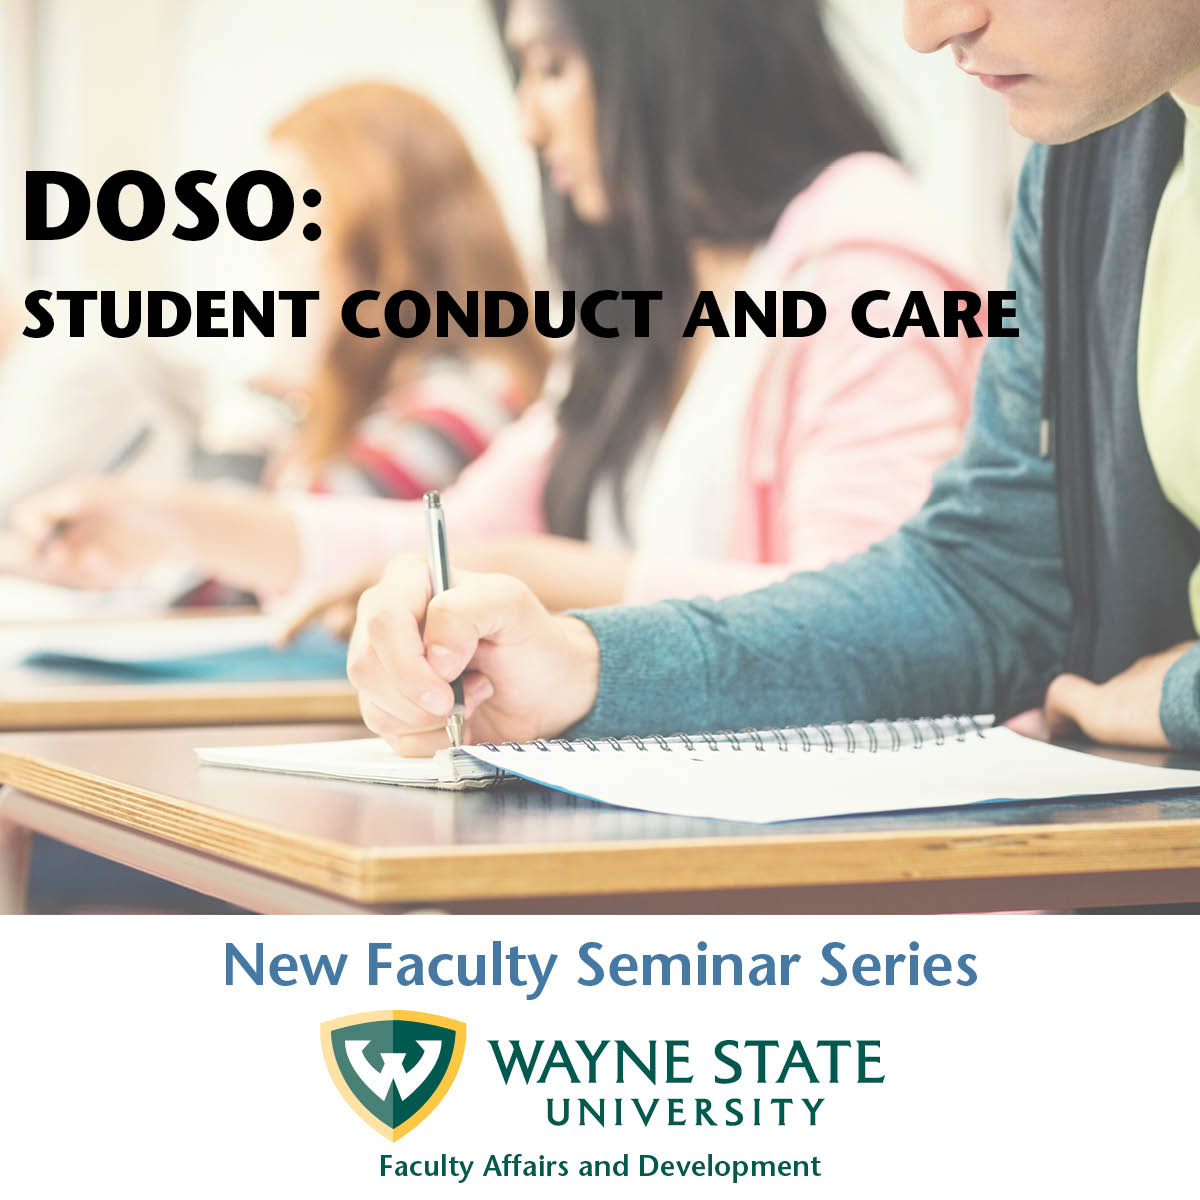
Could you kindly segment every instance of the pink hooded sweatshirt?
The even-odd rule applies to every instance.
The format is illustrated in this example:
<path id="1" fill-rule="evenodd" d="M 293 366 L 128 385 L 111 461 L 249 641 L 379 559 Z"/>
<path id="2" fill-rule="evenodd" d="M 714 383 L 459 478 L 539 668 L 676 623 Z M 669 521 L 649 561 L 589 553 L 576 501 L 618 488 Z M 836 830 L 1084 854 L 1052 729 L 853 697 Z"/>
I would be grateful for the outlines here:
<path id="1" fill-rule="evenodd" d="M 631 604 L 703 594 L 719 597 L 768 585 L 798 570 L 816 569 L 859 552 L 895 530 L 926 499 L 934 470 L 958 449 L 984 339 L 929 337 L 914 329 L 901 338 L 869 338 L 852 325 L 853 299 L 867 291 L 888 290 L 892 298 L 872 304 L 869 316 L 878 327 L 894 322 L 909 291 L 924 290 L 939 321 L 945 289 L 979 291 L 973 271 L 954 259 L 905 169 L 879 154 L 856 154 L 834 162 L 787 207 L 762 251 L 756 275 L 780 290 L 794 288 L 815 292 L 827 303 L 828 323 L 811 338 L 776 338 L 744 351 L 758 356 L 740 408 L 738 437 L 689 447 L 689 456 L 734 456 L 732 515 L 715 544 L 678 556 L 632 543 L 634 558 L 624 599 Z M 545 533 L 542 499 L 558 436 L 554 409 L 543 401 L 512 423 L 442 496 L 452 541 Z M 424 523 L 420 502 L 296 495 L 285 497 L 301 541 L 302 575 L 287 599 L 299 601 L 395 554 L 424 550 Z"/>

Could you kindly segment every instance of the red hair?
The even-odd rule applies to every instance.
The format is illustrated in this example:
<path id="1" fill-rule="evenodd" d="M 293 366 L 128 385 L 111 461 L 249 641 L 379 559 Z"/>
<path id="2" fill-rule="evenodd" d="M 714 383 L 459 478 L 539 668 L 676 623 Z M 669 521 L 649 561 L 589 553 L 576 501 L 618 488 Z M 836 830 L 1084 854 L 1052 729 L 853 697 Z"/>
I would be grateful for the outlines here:
<path id="1" fill-rule="evenodd" d="M 529 298 L 528 280 L 493 193 L 454 123 L 427 98 L 394 84 L 368 83 L 345 86 L 311 99 L 273 127 L 271 138 L 297 145 L 321 178 L 323 238 L 358 288 L 377 289 L 383 296 L 411 288 L 431 297 L 441 288 L 460 298 L 470 290 L 505 289 Z M 309 391 L 310 405 L 303 437 L 303 456 L 313 463 L 325 462 L 343 450 L 355 428 L 396 379 L 415 378 L 426 360 L 440 352 L 479 355 L 479 344 L 451 326 L 448 338 L 438 339 L 433 331 L 412 339 L 358 338 L 340 327 Z M 533 329 L 487 344 L 487 355 L 507 368 L 517 391 L 517 412 L 539 394 L 550 356 L 546 344 Z"/>

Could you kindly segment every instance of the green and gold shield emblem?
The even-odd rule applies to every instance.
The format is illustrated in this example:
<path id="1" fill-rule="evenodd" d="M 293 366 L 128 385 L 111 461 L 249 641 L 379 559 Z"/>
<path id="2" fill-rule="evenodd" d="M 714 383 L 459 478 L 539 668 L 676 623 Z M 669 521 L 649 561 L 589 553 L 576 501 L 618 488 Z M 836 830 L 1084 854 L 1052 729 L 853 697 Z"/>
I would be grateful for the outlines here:
<path id="1" fill-rule="evenodd" d="M 459 1069 L 465 1045 L 465 1024 L 445 1017 L 419 1012 L 387 1010 L 355 1014 L 323 1023 L 321 1028 L 324 1057 L 331 1078 L 351 1108 L 369 1125 L 393 1143 L 425 1119 L 445 1097 Z"/>

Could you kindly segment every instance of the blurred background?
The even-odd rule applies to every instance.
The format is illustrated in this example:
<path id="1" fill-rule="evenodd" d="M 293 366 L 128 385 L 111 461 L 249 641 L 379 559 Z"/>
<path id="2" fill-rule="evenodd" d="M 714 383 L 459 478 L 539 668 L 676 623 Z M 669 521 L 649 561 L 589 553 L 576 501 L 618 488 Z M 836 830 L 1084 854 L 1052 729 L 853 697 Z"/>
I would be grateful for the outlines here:
<path id="1" fill-rule="evenodd" d="M 199 168 L 218 174 L 211 195 L 219 203 L 229 182 L 247 169 L 279 169 L 298 191 L 311 183 L 289 175 L 272 151 L 270 133 L 280 120 L 331 88 L 368 81 L 404 86 L 434 101 L 458 128 L 492 190 L 514 247 L 531 287 L 550 287 L 539 163 L 523 137 L 511 75 L 489 0 L 4 0 L 0 2 L 0 445 L 8 448 L 0 478 L 0 518 L 23 497 L 78 471 L 95 471 L 128 437 L 114 417 L 123 408 L 128 429 L 148 420 L 165 427 L 136 467 L 163 478 L 225 475 L 255 483 L 297 418 L 281 399 L 301 392 L 276 383 L 279 357 L 304 358 L 306 347 L 258 337 L 131 339 L 20 338 L 22 297 L 33 287 L 195 292 L 317 287 L 313 270 L 284 271 L 273 245 L 244 242 L 222 221 L 218 234 L 199 243 L 176 240 L 169 231 L 185 215 L 171 193 L 178 175 Z M 986 93 L 955 69 L 947 55 L 922 59 L 903 43 L 901 0 L 826 0 L 823 16 L 835 48 L 875 117 L 920 186 L 930 225 L 973 256 L 979 286 L 1001 287 L 1007 265 L 1006 232 L 1023 146 L 1007 126 L 1000 97 Z M 24 175 L 30 169 L 68 171 L 83 178 L 93 193 L 117 170 L 139 169 L 159 180 L 168 196 L 167 218 L 157 233 L 136 243 L 107 236 L 94 217 L 80 234 L 60 241 L 26 242 L 24 235 Z M 492 398 L 511 416 L 528 403 L 537 388 L 515 398 L 498 385 Z M 516 363 L 518 382 L 542 381 L 543 363 Z M 472 413 L 485 445 L 500 418 Z M 193 462 L 197 445 L 226 460 L 217 468 Z M 350 291 L 326 280 L 320 286 L 328 302 Z M 227 461 L 239 454 L 254 461 L 245 471 Z"/>
<path id="2" fill-rule="evenodd" d="M 766 290 L 807 286 L 809 240 L 844 232 L 846 245 L 816 262 L 847 296 L 868 288 L 1002 287 L 1012 192 L 1024 148 L 1009 130 L 1001 102 L 958 72 L 947 55 L 923 60 L 903 43 L 901 0 L 827 0 L 821 14 L 795 0 L 734 0 L 702 9 L 696 0 L 578 0 L 573 13 L 624 38 L 604 63 L 622 83 L 601 97 L 580 39 L 555 69 L 517 45 L 527 134 L 531 95 L 575 141 L 566 177 L 542 138 L 549 190 L 523 132 L 511 68 L 487 0 L 0 0 L 0 622 L 157 614 L 166 606 L 236 606 L 340 582 L 341 632 L 404 510 L 390 505 L 379 550 L 366 529 L 299 537 L 305 548 L 333 549 L 335 560 L 268 569 L 285 539 L 239 518 L 260 511 L 242 492 L 293 502 L 298 491 L 413 500 L 475 466 L 475 537 L 550 532 L 572 539 L 570 565 L 540 571 L 551 608 L 615 602 L 633 576 L 620 555 L 701 563 L 705 584 L 665 571 L 640 600 L 707 590 L 717 570 L 725 594 L 849 555 L 888 532 L 923 500 L 933 469 L 959 445 L 980 345 L 964 339 L 767 340 L 688 341 L 492 339 L 493 345 L 354 338 L 339 325 L 337 303 L 353 289 L 553 290 L 550 255 L 571 283 L 663 289 L 669 300 L 754 277 Z M 22 299 L 32 288 L 114 290 L 123 315 L 127 292 L 267 291 L 321 288 L 326 328 L 304 339 L 225 338 L 22 338 Z M 214 171 L 217 206 L 238 174 L 276 169 L 297 192 L 320 182 L 322 241 L 301 242 L 298 226 L 270 246 L 243 241 L 226 226 L 201 243 L 175 240 L 174 180 L 189 170 Z M 59 241 L 25 241 L 25 172 L 68 171 L 96 190 L 118 170 L 147 172 L 167 193 L 167 219 L 153 236 L 129 244 L 104 233 L 94 217 L 78 235 Z M 121 882 L 44 845 L 34 856 L 30 904 L 51 912 L 82 905 L 197 910 L 198 898 L 147 893 L 145 879 Z M 877 124 L 919 186 L 877 152 L 814 218 L 786 220 L 782 245 L 758 246 L 801 191 L 801 165 L 882 146 Z M 597 214 L 584 163 L 621 152 L 624 183 L 663 175 L 615 221 Z M 765 460 L 776 472 L 771 538 L 735 528 L 747 493 L 762 516 L 763 406 L 780 424 Z M 343 644 L 278 678 L 342 676 Z M 864 114 L 825 51 L 819 18 L 871 113 Z M 635 99 L 616 137 L 595 110 Z M 17 666 L 0 661 L 0 688 L 29 685 Z M 520 544 L 482 568 L 519 571 Z M 737 63 L 736 86 L 707 86 L 723 63 Z M 563 40 L 550 3 L 540 41 Z M 279 141 L 309 154 L 284 166 Z M 357 107 L 329 93 L 344 88 L 371 102 Z M 99 666 L 113 653 L 101 625 Z M 37 629 L 19 645 L 47 648 Z"/>
<path id="3" fill-rule="evenodd" d="M 225 176 L 260 163 L 267 129 L 305 98 L 339 84 L 367 79 L 399 82 L 428 94 L 457 122 L 499 197 L 515 238 L 535 271 L 543 253 L 536 162 L 519 135 L 515 106 L 498 37 L 482 0 L 220 0 L 0 0 L 0 44 L 3 48 L 0 201 L 5 275 L 12 278 L 44 277 L 60 287 L 88 277 L 114 287 L 172 286 L 184 290 L 205 286 L 230 287 L 246 244 L 224 239 L 191 246 L 160 235 L 134 245 L 117 243 L 94 226 L 64 242 L 29 245 L 23 241 L 23 171 L 64 168 L 96 183 L 116 169 L 138 167 L 165 181 L 200 165 Z M 1005 267 L 1005 230 L 1020 145 L 1005 123 L 1000 99 L 970 85 L 945 56 L 933 62 L 912 54 L 901 38 L 901 0 L 827 0 L 828 24 L 842 55 L 905 159 L 953 229 L 969 241 L 992 276 L 999 279 Z"/>

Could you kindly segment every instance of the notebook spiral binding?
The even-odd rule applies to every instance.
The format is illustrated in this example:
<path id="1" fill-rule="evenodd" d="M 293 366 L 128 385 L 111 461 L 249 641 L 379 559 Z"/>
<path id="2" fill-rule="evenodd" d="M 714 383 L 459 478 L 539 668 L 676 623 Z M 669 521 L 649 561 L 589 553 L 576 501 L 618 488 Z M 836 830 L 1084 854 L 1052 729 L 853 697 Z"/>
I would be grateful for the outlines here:
<path id="1" fill-rule="evenodd" d="M 804 754 L 822 749 L 826 752 L 869 753 L 896 752 L 906 748 L 919 749 L 929 743 L 940 746 L 951 740 L 962 742 L 972 735 L 983 738 L 986 726 L 976 717 L 947 715 L 937 718 L 844 722 L 828 725 L 793 726 L 763 730 L 721 731 L 694 734 L 660 735 L 567 739 L 537 739 L 524 743 L 506 742 L 502 747 L 520 752 L 560 750 L 572 753 L 580 751 L 644 752 L 652 749 L 692 752 L 698 749 L 766 752 L 769 748 L 786 752 L 798 746 Z M 490 751 L 501 749 L 500 744 L 482 743 Z"/>

